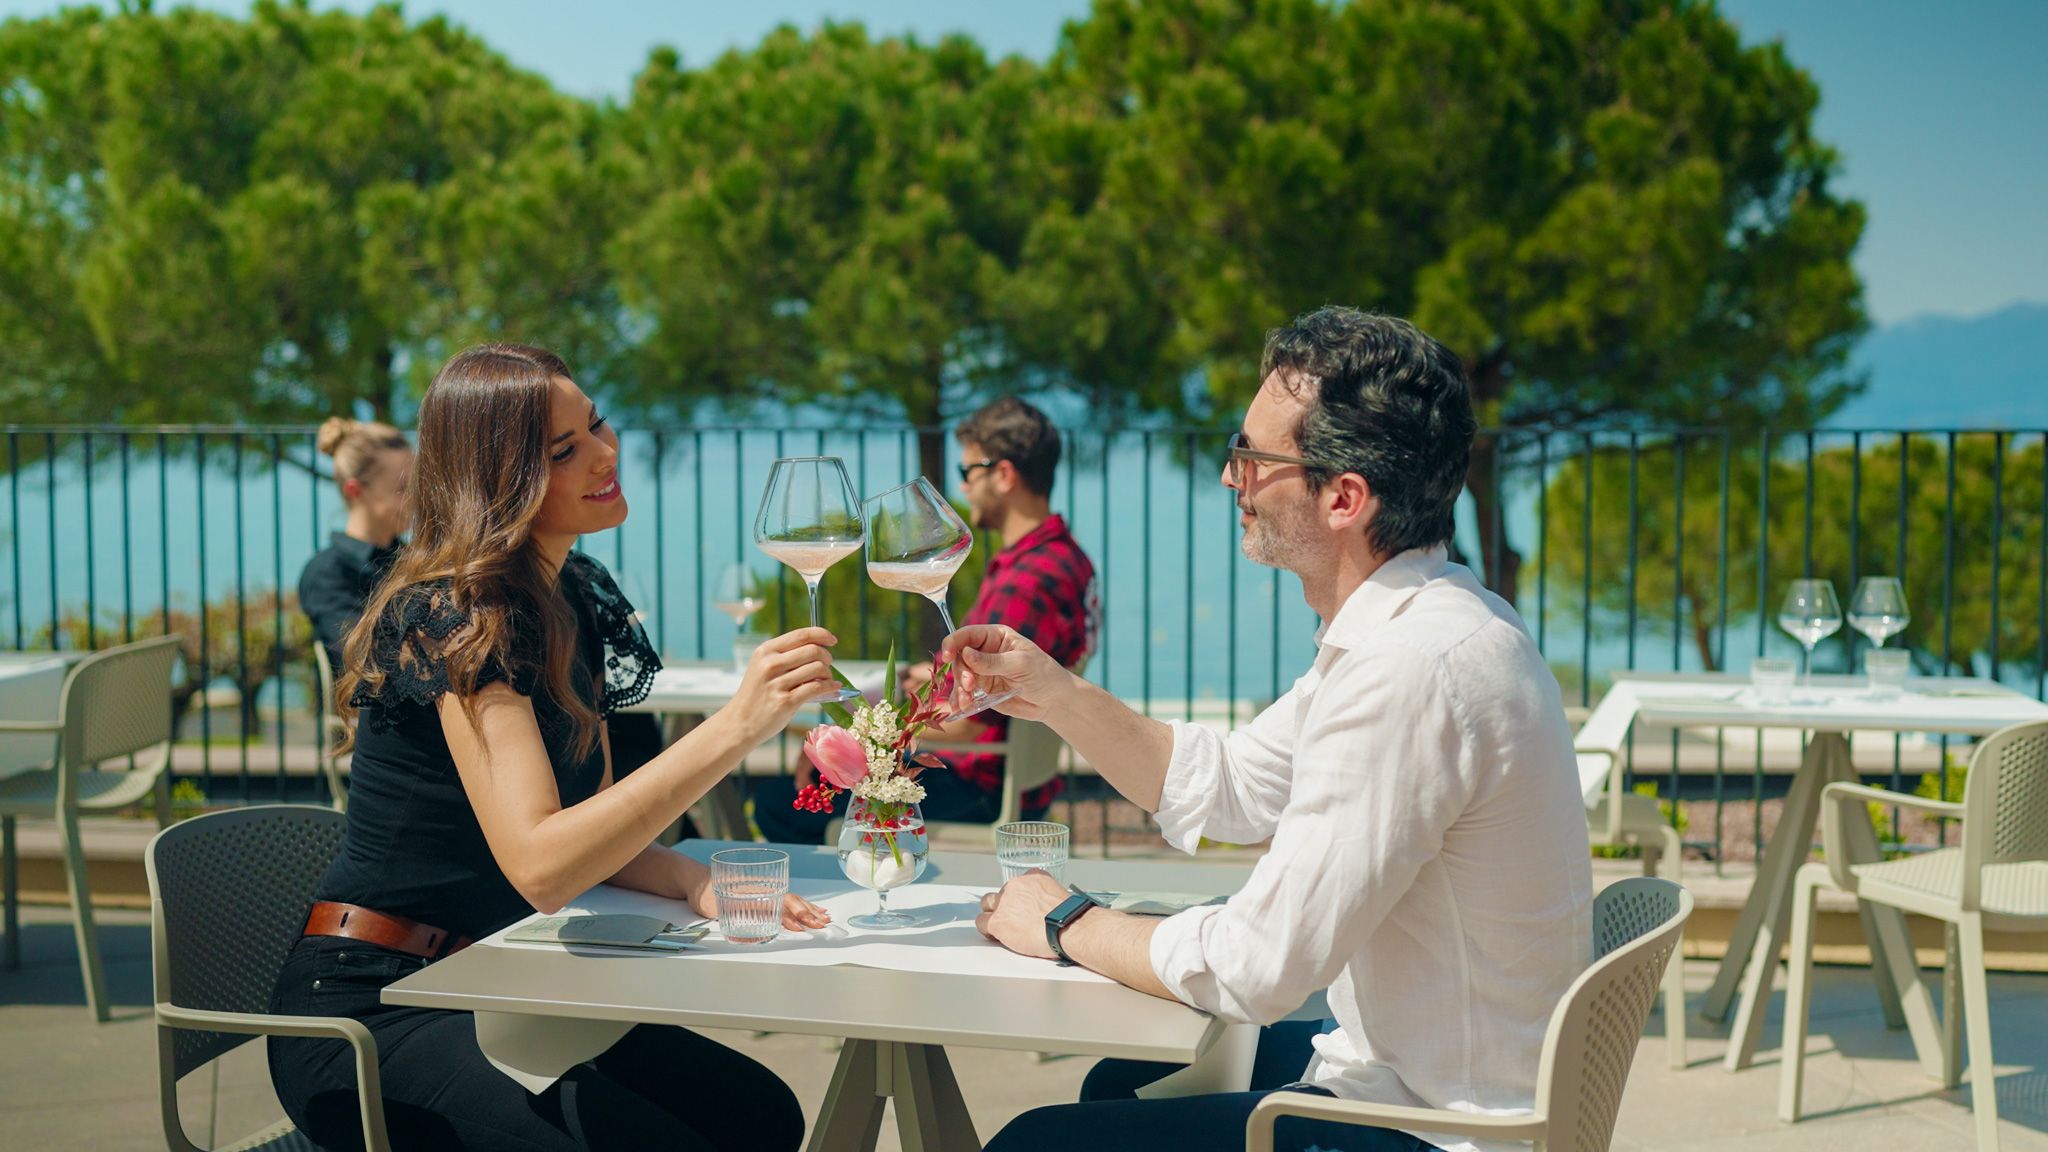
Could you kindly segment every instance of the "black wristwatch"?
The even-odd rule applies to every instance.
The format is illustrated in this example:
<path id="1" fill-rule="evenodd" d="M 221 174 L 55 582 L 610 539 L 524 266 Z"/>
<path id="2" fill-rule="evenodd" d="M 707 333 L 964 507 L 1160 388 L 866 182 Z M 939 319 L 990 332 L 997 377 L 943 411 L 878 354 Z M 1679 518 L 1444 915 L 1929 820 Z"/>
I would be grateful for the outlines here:
<path id="1" fill-rule="evenodd" d="M 1070 886 L 1071 895 L 1048 914 L 1045 919 L 1047 943 L 1061 966 L 1075 966 L 1076 962 L 1067 955 L 1061 944 L 1061 932 L 1087 911 L 1100 905 L 1099 901 L 1076 887 Z"/>

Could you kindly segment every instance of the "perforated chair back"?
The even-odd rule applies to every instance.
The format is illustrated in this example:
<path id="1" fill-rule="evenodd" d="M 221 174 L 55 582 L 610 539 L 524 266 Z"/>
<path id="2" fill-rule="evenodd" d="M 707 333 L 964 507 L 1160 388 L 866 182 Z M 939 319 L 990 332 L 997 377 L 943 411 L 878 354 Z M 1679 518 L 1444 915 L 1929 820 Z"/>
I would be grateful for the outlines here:
<path id="1" fill-rule="evenodd" d="M 1965 786 L 1963 831 L 1964 877 L 1963 907 L 1976 911 L 1982 866 L 2048 860 L 2048 720 L 2008 726 L 1980 742 L 1973 753 Z"/>
<path id="2" fill-rule="evenodd" d="M 266 1013 L 284 959 L 302 933 L 316 882 L 339 848 L 345 817 L 330 808 L 300 805 L 273 805 L 218 812 L 173 825 L 151 840 L 145 859 L 152 909 L 153 984 L 156 1002 L 186 1009 L 241 1013 Z M 180 1077 L 253 1038 L 249 1035 L 175 1030 L 174 1077 Z"/>
<path id="3" fill-rule="evenodd" d="M 1021 819 L 1022 796 L 1052 781 L 1059 773 L 1059 757 L 1065 743 L 1050 727 L 1040 722 L 1011 718 L 1005 742 L 1009 749 L 1005 761 L 1004 811 L 998 823 Z"/>
<path id="4" fill-rule="evenodd" d="M 1622 1097 L 1642 1031 L 1693 905 L 1692 896 L 1679 885 L 1660 878 L 1638 877 L 1613 883 L 1596 896 L 1593 913 L 1594 963 L 1571 985 L 1552 1016 L 1538 1076 L 1535 1106 L 1549 1124 L 1545 1147 L 1551 1152 L 1604 1152 L 1609 1146 Z"/>
<path id="5" fill-rule="evenodd" d="M 62 688 L 59 710 L 64 722 L 59 751 L 67 775 L 104 761 L 166 749 L 172 737 L 171 680 L 181 638 L 169 635 L 102 650 L 80 660 L 70 669 Z"/>

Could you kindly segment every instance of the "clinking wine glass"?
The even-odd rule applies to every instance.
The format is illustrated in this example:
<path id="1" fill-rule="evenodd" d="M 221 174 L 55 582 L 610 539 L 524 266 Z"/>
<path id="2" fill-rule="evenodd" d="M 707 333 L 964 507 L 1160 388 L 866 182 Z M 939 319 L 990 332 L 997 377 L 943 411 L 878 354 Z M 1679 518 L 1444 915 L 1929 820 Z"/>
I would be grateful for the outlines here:
<path id="1" fill-rule="evenodd" d="M 865 533 L 858 499 L 841 460 L 835 457 L 800 457 L 775 460 L 755 523 L 754 539 L 762 551 L 800 574 L 809 592 L 811 626 L 819 625 L 818 587 L 825 569 L 860 550 Z M 832 698 L 844 701 L 859 698 L 860 692 L 844 687 Z"/>
<path id="2" fill-rule="evenodd" d="M 1822 579 L 1798 579 L 1791 582 L 1779 608 L 1778 625 L 1802 644 L 1805 654 L 1805 679 L 1810 686 L 1812 674 L 1811 663 L 1814 649 L 1821 640 L 1839 630 L 1843 622 L 1843 615 L 1831 583 Z"/>
<path id="3" fill-rule="evenodd" d="M 1900 579 L 1892 577 L 1865 577 L 1858 582 L 1848 610 L 1848 621 L 1852 627 L 1866 636 L 1874 647 L 1882 648 L 1887 639 L 1904 631 L 1911 619 Z"/>
<path id="4" fill-rule="evenodd" d="M 945 596 L 951 580 L 971 553 L 974 534 L 962 518 L 929 481 L 922 476 L 871 498 L 863 504 L 869 528 L 866 543 L 867 568 L 871 580 L 880 587 L 924 596 L 938 609 L 948 635 L 956 630 Z M 972 715 L 1009 699 L 1014 693 L 994 695 L 978 690 L 957 717 Z"/>

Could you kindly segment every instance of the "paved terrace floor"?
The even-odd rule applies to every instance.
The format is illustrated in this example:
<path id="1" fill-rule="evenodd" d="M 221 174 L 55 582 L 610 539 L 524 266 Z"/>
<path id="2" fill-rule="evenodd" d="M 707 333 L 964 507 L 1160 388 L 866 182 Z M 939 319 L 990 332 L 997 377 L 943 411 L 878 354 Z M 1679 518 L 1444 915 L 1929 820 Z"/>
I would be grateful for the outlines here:
<path id="1" fill-rule="evenodd" d="M 1613 1148 L 1620 1150 L 1859 1150 L 1930 1152 L 1972 1148 L 1969 1091 L 1944 1092 L 1919 1073 L 1905 1035 L 1885 1031 L 1867 969 L 1819 968 L 1806 1097 L 1810 1119 L 1791 1127 L 1775 1119 L 1778 1053 L 1768 1046 L 1753 1069 L 1732 1076 L 1719 1069 L 1725 1033 L 1694 1020 L 1689 1070 L 1667 1070 L 1660 1018 L 1653 1017 L 1637 1055 Z M 163 1149 L 158 1117 L 146 914 L 111 911 L 100 922 L 116 1019 L 96 1026 L 84 1008 L 66 914 L 59 908 L 25 909 L 22 969 L 0 974 L 0 1146 L 14 1152 L 47 1149 Z M 1991 979 L 2003 1147 L 2010 1152 L 2048 1148 L 2048 975 L 1994 973 Z M 1029 1054 L 957 1049 L 950 1052 L 978 1131 L 985 1139 L 1022 1110 L 1074 1098 L 1089 1060 L 1034 1060 Z M 227 1144 L 282 1115 L 268 1085 L 261 1043 L 251 1043 L 221 1061 L 217 1087 L 204 1073 L 187 1079 L 182 1102 L 189 1130 L 202 1146 Z M 835 1055 L 816 1037 L 713 1034 L 762 1060 L 790 1082 L 813 1115 Z M 1686 972 L 1696 1002 L 1712 975 L 1709 962 L 1693 959 Z M 896 1149 L 892 1116 L 884 1124 L 881 1148 Z M 1779 999 L 1764 1043 L 1775 1044 Z M 219 1138 L 206 1140 L 210 1112 Z"/>

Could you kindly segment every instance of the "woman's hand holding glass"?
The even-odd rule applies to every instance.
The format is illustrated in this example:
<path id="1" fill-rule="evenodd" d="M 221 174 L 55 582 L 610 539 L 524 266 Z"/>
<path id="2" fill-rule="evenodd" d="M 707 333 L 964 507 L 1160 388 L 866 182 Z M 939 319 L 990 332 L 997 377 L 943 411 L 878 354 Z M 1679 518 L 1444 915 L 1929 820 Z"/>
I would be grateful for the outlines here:
<path id="1" fill-rule="evenodd" d="M 784 928 L 793 931 L 809 931 L 823 928 L 831 924 L 831 914 L 826 910 L 791 892 L 783 898 L 781 921 Z M 718 902 L 707 872 L 703 881 L 690 895 L 688 902 L 698 916 L 708 919 L 718 919 L 719 913 Z"/>
<path id="2" fill-rule="evenodd" d="M 753 654 L 729 708 L 762 741 L 784 729 L 800 709 L 837 697 L 841 686 L 832 674 L 831 646 L 836 643 L 836 635 L 821 627 L 804 627 L 763 641 Z"/>

